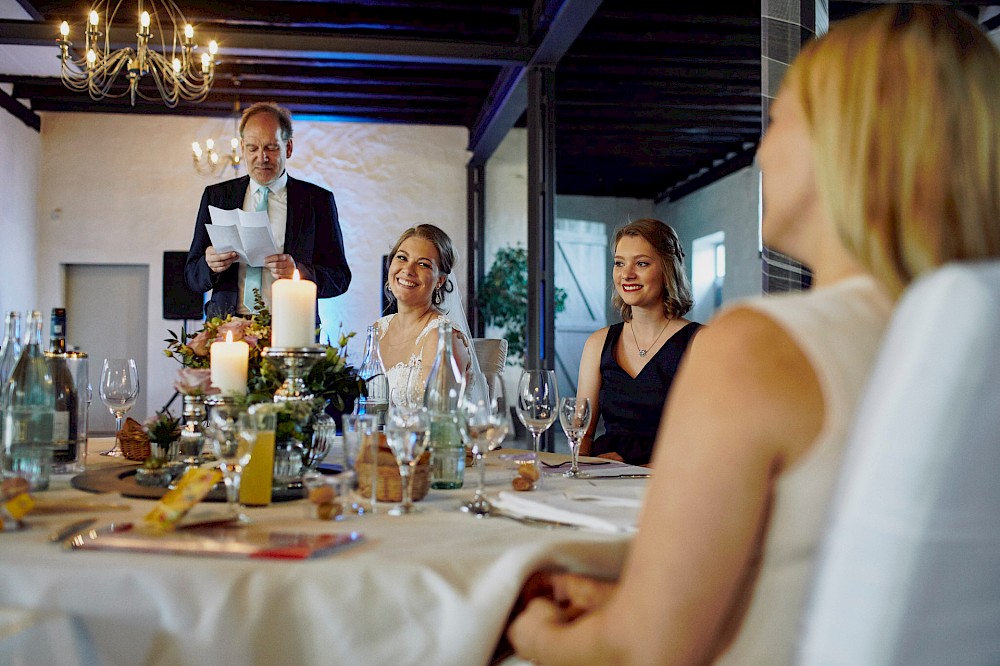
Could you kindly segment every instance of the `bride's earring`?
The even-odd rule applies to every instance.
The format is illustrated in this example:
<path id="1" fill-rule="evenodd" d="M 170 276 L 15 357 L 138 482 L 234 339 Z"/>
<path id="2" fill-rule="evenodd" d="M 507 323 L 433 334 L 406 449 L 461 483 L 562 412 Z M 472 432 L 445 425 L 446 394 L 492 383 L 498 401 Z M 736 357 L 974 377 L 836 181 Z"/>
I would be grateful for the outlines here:
<path id="1" fill-rule="evenodd" d="M 435 305 L 439 305 L 443 302 L 443 297 L 440 288 L 435 288 L 433 293 L 432 300 Z"/>

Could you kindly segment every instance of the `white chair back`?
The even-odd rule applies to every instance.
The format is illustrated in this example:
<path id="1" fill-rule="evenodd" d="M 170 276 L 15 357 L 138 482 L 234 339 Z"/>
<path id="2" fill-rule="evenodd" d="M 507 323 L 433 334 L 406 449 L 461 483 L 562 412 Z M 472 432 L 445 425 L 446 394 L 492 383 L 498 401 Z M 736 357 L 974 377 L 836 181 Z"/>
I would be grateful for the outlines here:
<path id="1" fill-rule="evenodd" d="M 506 339 L 479 338 L 473 338 L 474 351 L 482 371 L 485 375 L 496 374 L 502 374 L 504 369 L 507 352 L 507 343 Z"/>
<path id="2" fill-rule="evenodd" d="M 954 263 L 915 283 L 903 296 L 891 323 L 860 408 L 835 495 L 807 610 L 798 655 L 800 664 L 887 665 L 1000 664 L 1000 262 Z"/>

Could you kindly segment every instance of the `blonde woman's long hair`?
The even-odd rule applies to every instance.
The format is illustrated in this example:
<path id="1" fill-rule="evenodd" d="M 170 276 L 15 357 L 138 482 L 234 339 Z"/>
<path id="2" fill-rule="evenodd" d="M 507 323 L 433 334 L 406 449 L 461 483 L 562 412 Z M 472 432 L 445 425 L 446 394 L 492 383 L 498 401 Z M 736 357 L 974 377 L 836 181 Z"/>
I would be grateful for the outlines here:
<path id="1" fill-rule="evenodd" d="M 986 258 L 1000 256 L 1000 84 L 1000 53 L 976 23 L 953 9 L 944 6 L 898 5 L 880 7 L 836 24 L 829 33 L 805 46 L 782 83 L 793 87 L 810 127 L 816 159 L 818 195 L 848 249 L 879 279 L 897 294 L 915 277 L 950 260 Z"/>

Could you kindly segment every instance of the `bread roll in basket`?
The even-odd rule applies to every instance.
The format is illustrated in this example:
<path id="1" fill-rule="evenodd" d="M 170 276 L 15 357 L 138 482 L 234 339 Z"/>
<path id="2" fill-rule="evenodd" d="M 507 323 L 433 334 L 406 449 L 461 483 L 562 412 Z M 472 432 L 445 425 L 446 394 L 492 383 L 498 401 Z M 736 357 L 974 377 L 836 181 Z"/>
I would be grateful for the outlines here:
<path id="1" fill-rule="evenodd" d="M 377 476 L 376 496 L 378 501 L 391 502 L 402 502 L 402 483 L 395 456 L 387 444 L 384 433 L 378 433 L 379 447 L 377 458 Z M 420 500 L 428 494 L 431 481 L 430 452 L 423 452 L 412 472 L 411 500 L 415 502 Z M 371 450 L 366 446 L 359 456 L 355 466 L 358 477 L 359 492 L 365 497 L 370 497 L 372 480 Z"/>

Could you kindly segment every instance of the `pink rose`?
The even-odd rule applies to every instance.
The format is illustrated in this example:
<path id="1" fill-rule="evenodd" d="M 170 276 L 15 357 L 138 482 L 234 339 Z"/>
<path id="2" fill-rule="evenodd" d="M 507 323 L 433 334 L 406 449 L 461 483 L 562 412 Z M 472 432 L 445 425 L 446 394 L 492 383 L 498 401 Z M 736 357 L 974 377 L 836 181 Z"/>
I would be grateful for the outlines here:
<path id="1" fill-rule="evenodd" d="M 227 338 L 227 333 L 232 332 L 232 341 L 238 341 L 243 339 L 246 327 L 251 323 L 248 319 L 236 318 L 221 325 L 217 328 L 216 335 L 216 340 L 224 342 Z"/>
<path id="2" fill-rule="evenodd" d="M 210 335 L 208 331 L 203 329 L 193 338 L 187 343 L 195 355 L 204 357 L 208 356 L 209 352 Z"/>
<path id="3" fill-rule="evenodd" d="M 218 389 L 211 384 L 211 370 L 207 368 L 196 369 L 192 368 L 182 368 L 178 372 L 173 385 L 177 391 L 184 395 L 196 396 L 217 393 Z"/>

